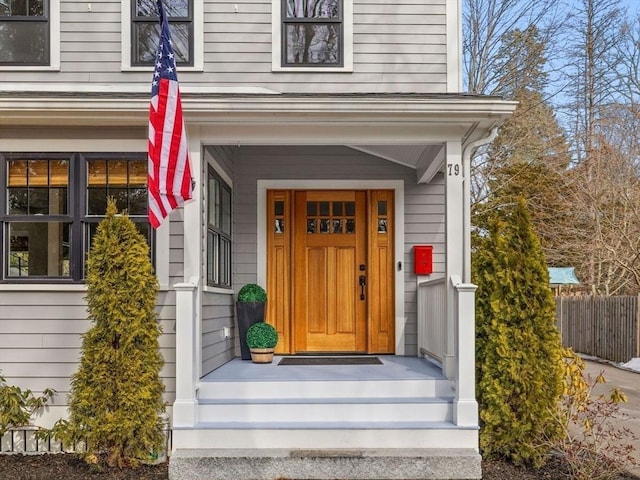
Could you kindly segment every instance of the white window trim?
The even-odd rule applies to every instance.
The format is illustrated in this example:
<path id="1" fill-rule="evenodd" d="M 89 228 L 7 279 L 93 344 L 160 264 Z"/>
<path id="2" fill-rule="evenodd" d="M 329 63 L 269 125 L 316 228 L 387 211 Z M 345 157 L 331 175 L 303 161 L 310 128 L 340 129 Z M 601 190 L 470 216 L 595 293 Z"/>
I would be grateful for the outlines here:
<path id="1" fill-rule="evenodd" d="M 60 71 L 60 0 L 49 0 L 49 65 L 32 65 L 28 66 L 8 65 L 4 65 L 0 66 L 0 71 Z"/>
<path id="2" fill-rule="evenodd" d="M 337 67 L 326 67 L 321 65 L 308 67 L 282 67 L 282 17 L 281 13 L 282 9 L 281 0 L 272 0 L 272 71 L 277 72 L 353 72 L 353 0 L 343 0 L 343 53 L 344 59 L 343 66 Z"/>
<path id="3" fill-rule="evenodd" d="M 179 66 L 178 72 L 199 71 L 204 71 L 204 0 L 193 0 L 193 49 L 193 66 Z M 121 59 L 121 71 L 146 72 L 152 72 L 152 66 L 132 66 L 131 45 L 132 47 L 131 28 L 131 0 L 121 2 L 121 42 L 122 46 Z"/>
<path id="4" fill-rule="evenodd" d="M 459 2 L 448 1 L 446 5 L 446 21 L 447 43 L 447 93 L 458 93 L 462 91 L 461 74 L 463 70 L 461 53 L 462 37 L 462 16 L 459 9 L 460 7 Z"/>

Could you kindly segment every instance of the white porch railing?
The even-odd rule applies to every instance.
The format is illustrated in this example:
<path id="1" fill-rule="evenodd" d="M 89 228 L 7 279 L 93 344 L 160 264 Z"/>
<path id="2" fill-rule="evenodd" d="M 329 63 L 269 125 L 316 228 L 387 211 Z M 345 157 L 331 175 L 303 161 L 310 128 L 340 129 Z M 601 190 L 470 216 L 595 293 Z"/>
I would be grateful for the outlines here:
<path id="1" fill-rule="evenodd" d="M 417 283 L 418 287 L 417 298 L 418 302 L 417 309 L 417 320 L 418 350 L 421 355 L 426 355 L 442 363 L 446 352 L 447 338 L 447 328 L 446 324 L 447 320 L 446 310 L 447 302 L 447 285 L 444 277 Z"/>

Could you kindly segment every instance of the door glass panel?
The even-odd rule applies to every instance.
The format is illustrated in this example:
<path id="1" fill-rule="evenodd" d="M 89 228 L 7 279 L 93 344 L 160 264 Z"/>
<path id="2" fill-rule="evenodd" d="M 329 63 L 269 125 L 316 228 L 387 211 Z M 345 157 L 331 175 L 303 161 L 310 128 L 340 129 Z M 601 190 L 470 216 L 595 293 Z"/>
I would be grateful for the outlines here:
<path id="1" fill-rule="evenodd" d="M 307 222 L 307 233 L 314 234 L 312 233 L 316 233 L 316 220 L 314 219 L 308 219 Z"/>
<path id="2" fill-rule="evenodd" d="M 317 213 L 317 206 L 316 202 L 307 202 L 307 216 L 315 216 Z"/>
<path id="3" fill-rule="evenodd" d="M 354 216 L 355 214 L 355 202 L 345 202 L 345 215 L 348 216 Z"/>
<path id="4" fill-rule="evenodd" d="M 309 201 L 307 204 L 307 233 L 355 234 L 355 202 L 351 201 L 344 202 L 340 201 Z M 279 225 L 276 224 L 276 230 Z"/>
<path id="5" fill-rule="evenodd" d="M 346 222 L 346 232 L 344 233 L 350 234 L 354 234 L 355 232 L 356 225 L 355 224 L 355 219 L 347 219 Z"/>
<path id="6" fill-rule="evenodd" d="M 276 201 L 274 204 L 274 212 L 275 216 L 283 216 L 284 214 L 284 201 Z"/>

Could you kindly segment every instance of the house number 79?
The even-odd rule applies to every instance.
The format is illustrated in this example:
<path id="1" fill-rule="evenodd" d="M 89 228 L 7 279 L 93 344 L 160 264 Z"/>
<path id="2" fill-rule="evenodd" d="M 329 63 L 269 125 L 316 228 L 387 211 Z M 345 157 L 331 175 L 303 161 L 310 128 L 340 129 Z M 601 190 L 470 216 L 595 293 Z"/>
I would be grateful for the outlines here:
<path id="1" fill-rule="evenodd" d="M 451 176 L 456 176 L 460 175 L 460 165 L 458 164 L 448 164 L 448 175 Z"/>

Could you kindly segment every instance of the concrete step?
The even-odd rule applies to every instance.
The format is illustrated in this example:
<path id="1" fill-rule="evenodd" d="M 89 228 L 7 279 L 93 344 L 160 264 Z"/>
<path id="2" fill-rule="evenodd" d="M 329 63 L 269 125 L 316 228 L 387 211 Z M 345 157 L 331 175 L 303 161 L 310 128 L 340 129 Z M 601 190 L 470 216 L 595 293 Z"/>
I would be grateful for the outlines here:
<path id="1" fill-rule="evenodd" d="M 270 480 L 278 478 L 285 478 L 325 480 L 336 479 L 367 480 L 432 479 L 481 479 L 481 456 L 473 449 L 360 449 L 257 449 L 181 449 L 173 452 L 169 465 L 169 480 L 192 480 L 210 478 L 221 480 Z"/>
<path id="2" fill-rule="evenodd" d="M 398 397 L 348 398 L 342 397 L 330 398 L 306 398 L 254 399 L 201 399 L 198 408 L 198 417 L 200 422 L 227 422 L 239 424 L 251 424 L 264 421 L 289 423 L 317 421 L 336 423 L 345 422 L 418 422 L 451 421 L 453 397 L 434 397 L 426 398 Z"/>

